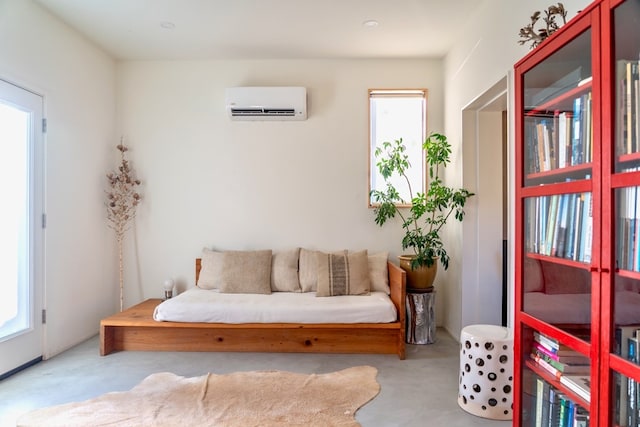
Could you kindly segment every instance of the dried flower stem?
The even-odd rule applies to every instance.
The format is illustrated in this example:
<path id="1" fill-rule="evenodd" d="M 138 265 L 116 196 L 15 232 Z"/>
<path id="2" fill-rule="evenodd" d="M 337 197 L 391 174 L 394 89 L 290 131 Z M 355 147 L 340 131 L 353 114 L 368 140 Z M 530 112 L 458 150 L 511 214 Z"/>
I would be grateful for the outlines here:
<path id="1" fill-rule="evenodd" d="M 551 5 L 548 9 L 544 11 L 545 15 L 542 19 L 545 27 L 536 30 L 535 26 L 541 18 L 541 12 L 539 11 L 534 12 L 530 19 L 531 19 L 531 23 L 520 29 L 519 36 L 524 40 L 519 40 L 518 43 L 522 45 L 528 42 L 531 42 L 530 48 L 533 49 L 541 43 L 548 37 L 561 27 L 556 20 L 556 16 L 559 16 L 562 20 L 562 24 L 566 24 L 566 19 L 567 13 L 563 4 L 559 2 L 557 5 Z"/>
<path id="2" fill-rule="evenodd" d="M 123 242 L 126 231 L 129 230 L 131 223 L 135 217 L 137 205 L 141 202 L 141 197 L 136 188 L 142 183 L 137 179 L 125 155 L 128 149 L 123 143 L 122 137 L 120 143 L 117 148 L 121 155 L 121 161 L 117 171 L 107 173 L 107 177 L 109 188 L 106 192 L 107 196 L 106 205 L 108 226 L 115 231 L 119 254 L 119 275 L 120 297 L 120 311 L 123 311 L 124 301 L 123 291 L 124 285 L 123 250 Z"/>

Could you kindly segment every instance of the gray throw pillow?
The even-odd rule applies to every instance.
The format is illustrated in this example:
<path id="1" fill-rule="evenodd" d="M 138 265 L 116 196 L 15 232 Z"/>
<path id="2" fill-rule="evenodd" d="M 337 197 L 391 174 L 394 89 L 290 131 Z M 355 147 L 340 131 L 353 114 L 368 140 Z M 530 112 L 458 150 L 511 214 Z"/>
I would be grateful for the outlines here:
<path id="1" fill-rule="evenodd" d="M 220 292 L 225 293 L 238 293 L 271 294 L 271 266 L 272 250 L 261 250 L 259 251 L 226 251 L 223 256 L 222 274 L 220 288 Z"/>
<path id="2" fill-rule="evenodd" d="M 301 292 L 301 290 L 298 273 L 298 265 L 300 248 L 294 248 L 296 249 L 274 253 L 272 257 L 271 282 L 271 288 L 272 292 Z"/>
<path id="3" fill-rule="evenodd" d="M 345 251 L 341 253 L 328 253 L 316 252 L 317 266 L 317 286 L 316 297 L 348 295 L 368 295 L 370 292 L 370 280 L 368 258 L 366 250 L 362 251 L 349 253 Z"/>
<path id="4" fill-rule="evenodd" d="M 223 256 L 223 252 L 214 251 L 206 248 L 202 251 L 201 263 L 201 267 L 196 285 L 201 288 L 211 290 L 220 288 L 220 284 L 222 271 Z"/>

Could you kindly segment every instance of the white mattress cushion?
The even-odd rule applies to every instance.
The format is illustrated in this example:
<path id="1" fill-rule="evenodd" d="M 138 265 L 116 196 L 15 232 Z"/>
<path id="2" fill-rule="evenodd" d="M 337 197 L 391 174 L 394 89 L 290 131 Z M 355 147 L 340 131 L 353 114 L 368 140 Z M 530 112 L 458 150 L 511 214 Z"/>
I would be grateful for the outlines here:
<path id="1" fill-rule="evenodd" d="M 267 295 L 261 294 L 226 294 L 194 287 L 181 294 L 158 305 L 154 312 L 154 320 L 162 321 L 220 323 L 238 324 L 245 323 L 303 323 L 307 324 L 330 323 L 388 323 L 396 321 L 397 313 L 392 301 L 385 292 L 373 292 L 369 295 L 327 297 L 318 299 L 313 292 L 302 293 L 278 292 Z"/>

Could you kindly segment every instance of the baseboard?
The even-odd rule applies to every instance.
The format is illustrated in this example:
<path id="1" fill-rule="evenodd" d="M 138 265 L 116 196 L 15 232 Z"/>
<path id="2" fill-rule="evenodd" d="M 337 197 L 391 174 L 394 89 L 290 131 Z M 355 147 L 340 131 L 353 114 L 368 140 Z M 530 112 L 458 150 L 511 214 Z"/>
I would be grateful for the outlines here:
<path id="1" fill-rule="evenodd" d="M 1 374 L 0 375 L 0 381 L 1 381 L 17 373 L 38 363 L 42 361 L 43 360 L 42 356 L 40 356 L 28 362 L 5 373 Z"/>

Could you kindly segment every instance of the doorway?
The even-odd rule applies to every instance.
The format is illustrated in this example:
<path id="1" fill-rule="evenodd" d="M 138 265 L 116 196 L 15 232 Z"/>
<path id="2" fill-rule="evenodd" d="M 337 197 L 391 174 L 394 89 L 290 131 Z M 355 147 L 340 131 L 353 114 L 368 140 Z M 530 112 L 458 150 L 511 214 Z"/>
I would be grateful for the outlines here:
<path id="1" fill-rule="evenodd" d="M 0 380 L 20 369 L 42 360 L 43 350 L 43 324 L 44 320 L 43 301 L 43 230 L 45 223 L 43 198 L 44 194 L 43 105 L 42 96 L 0 79 L 0 145 L 2 152 L 0 159 L 0 193 L 4 199 L 0 213 L 0 331 Z"/>
<path id="2" fill-rule="evenodd" d="M 462 325 L 477 324 L 507 325 L 511 323 L 509 318 L 511 297 L 508 284 L 509 258 L 509 244 L 508 240 L 510 219 L 509 204 L 509 163 L 510 149 L 508 144 L 509 136 L 508 76 L 506 76 L 463 109 L 463 144 L 465 148 L 464 157 L 476 160 L 464 163 L 464 175 L 470 184 L 464 183 L 465 188 L 474 188 L 477 195 L 475 222 L 464 222 L 465 247 L 468 252 L 466 259 L 471 260 L 464 276 L 465 291 L 462 295 Z M 467 246 L 468 239 L 473 243 Z"/>

